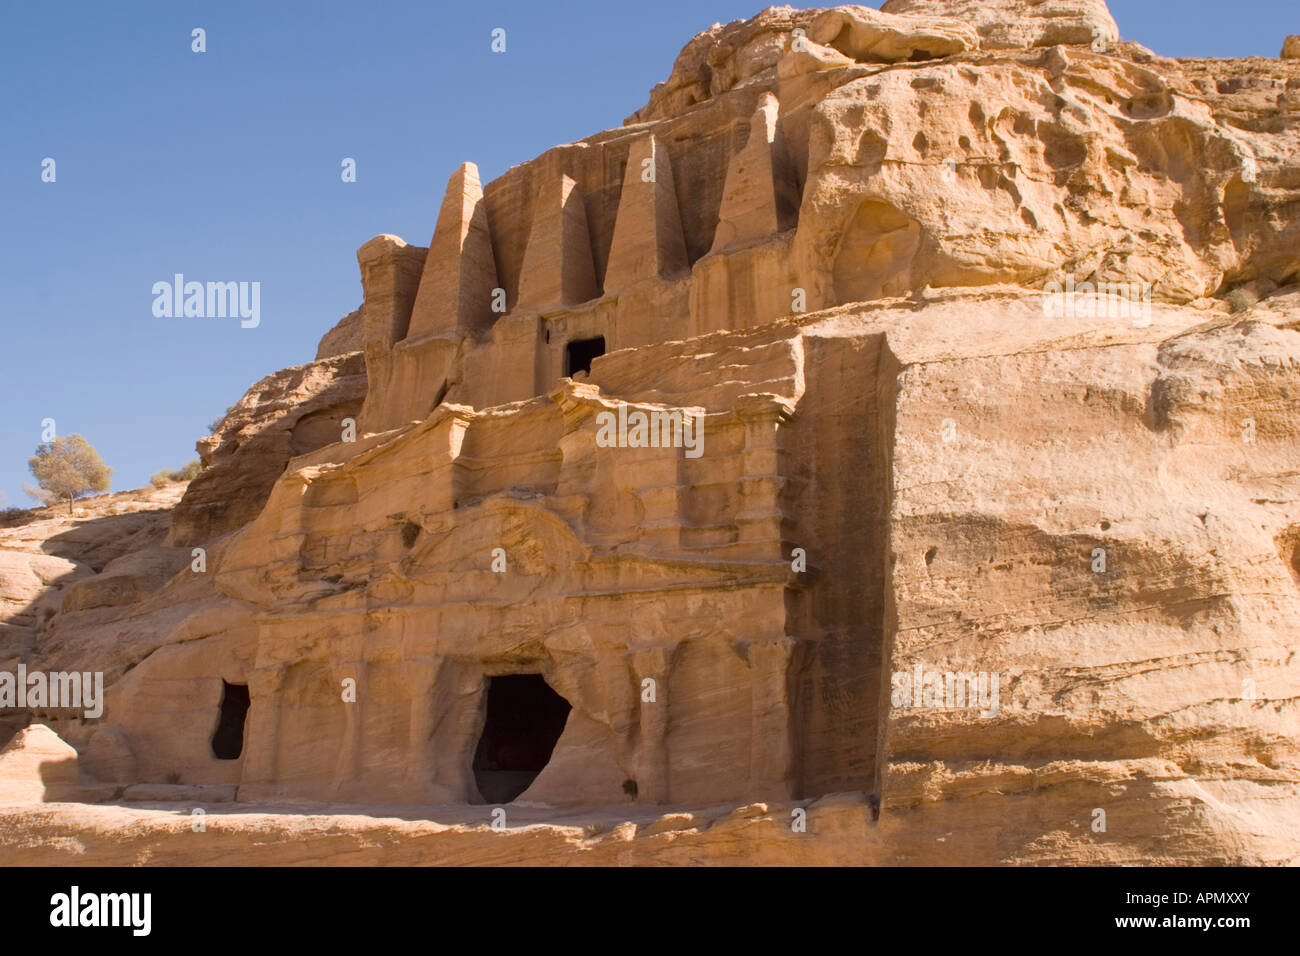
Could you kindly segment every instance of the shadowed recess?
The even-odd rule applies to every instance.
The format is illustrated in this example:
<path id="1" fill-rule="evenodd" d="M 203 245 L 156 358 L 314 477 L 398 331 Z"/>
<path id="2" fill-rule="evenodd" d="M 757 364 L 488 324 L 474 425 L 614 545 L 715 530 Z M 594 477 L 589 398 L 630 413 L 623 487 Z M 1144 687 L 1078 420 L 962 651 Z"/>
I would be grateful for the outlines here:
<path id="1" fill-rule="evenodd" d="M 474 777 L 482 798 L 489 803 L 508 803 L 523 793 L 546 765 L 567 721 L 571 704 L 552 689 L 539 674 L 493 676 L 488 681 L 486 719 L 473 762 Z"/>
<path id="2" fill-rule="evenodd" d="M 223 680 L 223 691 L 218 722 L 211 744 L 213 755 L 219 759 L 230 760 L 239 758 L 242 752 L 245 720 L 250 703 L 250 697 L 247 685 L 229 683 Z"/>
<path id="3" fill-rule="evenodd" d="M 565 376 L 571 376 L 580 371 L 590 373 L 592 361 L 606 352 L 605 341 L 603 335 L 593 338 L 569 341 L 566 346 L 564 372 Z"/>

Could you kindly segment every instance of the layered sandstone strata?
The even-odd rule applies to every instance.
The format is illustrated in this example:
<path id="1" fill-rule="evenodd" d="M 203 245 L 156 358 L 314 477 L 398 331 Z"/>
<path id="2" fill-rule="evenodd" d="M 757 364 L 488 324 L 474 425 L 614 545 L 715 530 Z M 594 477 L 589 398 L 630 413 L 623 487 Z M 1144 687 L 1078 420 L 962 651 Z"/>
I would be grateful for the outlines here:
<path id="1" fill-rule="evenodd" d="M 891 0 L 883 9 L 772 10 L 697 36 L 626 126 L 551 150 L 484 185 L 470 162 L 450 174 L 426 250 L 385 234 L 360 247 L 363 307 L 326 338 L 317 361 L 259 382 L 202 448 L 208 467 L 175 511 L 168 544 L 203 549 L 206 563 L 124 596 L 86 576 L 49 616 L 15 609 L 31 637 L 24 657 L 47 668 L 103 668 L 110 687 L 102 721 L 41 715 L 76 748 L 82 774 L 139 795 L 271 801 L 421 806 L 447 822 L 514 799 L 534 817 L 600 807 L 600 823 L 686 834 L 622 847 L 557 829 L 538 852 L 631 862 L 674 860 L 660 841 L 724 857 L 728 831 L 660 823 L 661 807 L 751 806 L 769 829 L 796 804 L 826 810 L 807 844 L 752 827 L 756 859 L 808 862 L 1282 862 L 1297 859 L 1300 542 L 1300 66 L 1288 60 L 1172 61 L 1122 41 L 1101 0 L 972 5 L 961 0 Z M 699 443 L 605 432 L 636 417 L 695 428 Z M 480 860 L 472 822 L 439 845 Z M 321 845 L 349 847 L 373 831 L 349 822 Z M 158 846 L 185 857 L 161 821 L 147 820 Z M 76 816 L 63 808 L 32 823 L 38 835 Z"/>

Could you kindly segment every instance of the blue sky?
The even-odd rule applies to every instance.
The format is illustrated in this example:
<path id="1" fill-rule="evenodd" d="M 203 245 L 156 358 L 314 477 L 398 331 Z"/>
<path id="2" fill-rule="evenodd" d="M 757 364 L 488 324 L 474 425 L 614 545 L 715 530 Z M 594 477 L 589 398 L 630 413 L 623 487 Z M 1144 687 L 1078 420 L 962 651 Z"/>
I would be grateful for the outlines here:
<path id="1" fill-rule="evenodd" d="M 427 245 L 448 174 L 464 160 L 475 160 L 485 181 L 549 148 L 620 124 L 667 74 L 682 44 L 712 23 L 751 16 L 761 8 L 754 0 L 609 0 L 605 2 L 273 2 L 52 2 L 0 6 L 0 352 L 1 356 L 0 506 L 32 504 L 20 490 L 45 417 L 55 419 L 59 434 L 83 433 L 115 469 L 114 490 L 143 486 L 154 471 L 181 466 L 210 422 L 267 372 L 313 359 L 318 337 L 361 301 L 355 249 L 384 231 Z M 1287 32 L 1300 32 L 1294 0 L 1241 0 L 1235 4 L 1114 0 L 1110 5 L 1124 35 L 1169 56 L 1276 56 Z M 261 282 L 261 323 L 242 329 L 238 319 L 156 318 L 151 287 L 179 272 L 194 280 Z M 357 182 L 340 181 L 343 158 L 357 160 Z M 194 27 L 206 29 L 206 53 L 190 51 Z M 506 52 L 491 52 L 491 30 L 506 30 Z M 56 182 L 40 181 L 45 157 L 56 160 Z"/>

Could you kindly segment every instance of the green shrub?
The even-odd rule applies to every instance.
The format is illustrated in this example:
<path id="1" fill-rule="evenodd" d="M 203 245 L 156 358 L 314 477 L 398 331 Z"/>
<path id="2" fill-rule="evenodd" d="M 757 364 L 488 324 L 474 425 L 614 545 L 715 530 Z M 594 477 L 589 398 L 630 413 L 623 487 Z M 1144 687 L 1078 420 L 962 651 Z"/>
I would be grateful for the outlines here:
<path id="1" fill-rule="evenodd" d="M 31 518 L 32 510 L 18 507 L 7 507 L 0 510 L 0 527 L 10 527 L 26 523 Z"/>
<path id="2" fill-rule="evenodd" d="M 165 469 L 154 474 L 150 480 L 153 487 L 160 488 L 169 483 L 190 481 L 201 473 L 202 467 L 200 460 L 194 459 L 187 463 L 179 469 L 171 470 Z"/>

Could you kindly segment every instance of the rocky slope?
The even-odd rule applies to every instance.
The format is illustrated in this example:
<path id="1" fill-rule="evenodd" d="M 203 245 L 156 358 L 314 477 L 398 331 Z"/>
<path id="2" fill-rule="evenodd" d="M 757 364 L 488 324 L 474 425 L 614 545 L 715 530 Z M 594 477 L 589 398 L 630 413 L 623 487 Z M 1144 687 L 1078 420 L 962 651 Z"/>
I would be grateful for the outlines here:
<path id="1" fill-rule="evenodd" d="M 360 247 L 364 304 L 323 339 L 315 361 L 260 381 L 199 446 L 206 469 L 176 503 L 173 489 L 94 506 L 137 509 L 0 530 L 7 657 L 34 666 L 103 670 L 109 693 L 104 721 L 33 712 L 74 748 L 86 800 L 4 809 L 0 858 L 35 862 L 1060 863 L 1293 863 L 1300 860 L 1300 139 L 1300 60 L 1167 60 L 1122 39 L 1102 0 L 889 0 L 883 8 L 777 9 L 697 35 L 626 126 L 551 150 L 483 186 L 470 163 L 453 172 L 428 248 L 383 235 Z M 490 797 L 494 680 L 538 676 L 569 709 L 516 803 Z M 601 415 L 695 415 L 703 447 L 605 444 Z M 234 686 L 252 698 L 237 758 L 213 756 Z M 32 793 L 35 760 L 15 751 L 13 792 Z M 505 835 L 487 822 L 494 805 L 509 804 Z"/>

